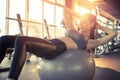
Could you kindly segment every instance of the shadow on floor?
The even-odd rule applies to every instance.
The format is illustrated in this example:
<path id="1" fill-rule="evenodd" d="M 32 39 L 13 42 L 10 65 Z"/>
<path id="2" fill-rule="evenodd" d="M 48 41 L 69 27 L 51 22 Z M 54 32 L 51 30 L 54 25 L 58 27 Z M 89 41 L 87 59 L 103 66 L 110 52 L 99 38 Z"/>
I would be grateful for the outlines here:
<path id="1" fill-rule="evenodd" d="M 106 68 L 96 67 L 96 72 L 94 77 L 93 80 L 120 80 L 120 72 L 118 72 L 109 68 Z"/>

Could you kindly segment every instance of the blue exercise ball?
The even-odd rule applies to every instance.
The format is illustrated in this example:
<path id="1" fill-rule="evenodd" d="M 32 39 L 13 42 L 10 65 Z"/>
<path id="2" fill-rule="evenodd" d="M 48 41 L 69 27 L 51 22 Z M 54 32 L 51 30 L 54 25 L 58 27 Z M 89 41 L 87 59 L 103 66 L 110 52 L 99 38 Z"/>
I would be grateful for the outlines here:
<path id="1" fill-rule="evenodd" d="M 95 72 L 95 64 L 94 60 L 86 51 L 76 50 L 68 50 L 66 51 L 59 56 L 53 59 L 49 60 L 45 59 L 43 59 L 37 64 L 41 67 L 39 69 L 38 67 L 38 72 L 41 80 L 92 80 L 94 76 Z"/>

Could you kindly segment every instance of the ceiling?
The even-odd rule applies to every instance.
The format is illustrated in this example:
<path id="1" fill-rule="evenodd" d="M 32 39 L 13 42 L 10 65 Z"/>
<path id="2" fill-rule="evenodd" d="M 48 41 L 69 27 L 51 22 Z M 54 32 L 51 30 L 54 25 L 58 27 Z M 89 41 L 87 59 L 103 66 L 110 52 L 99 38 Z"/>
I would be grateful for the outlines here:
<path id="1" fill-rule="evenodd" d="M 119 19 L 120 21 L 120 0 L 98 0 L 95 2 L 93 3 L 99 7 L 99 8 L 111 15 L 117 19 Z"/>

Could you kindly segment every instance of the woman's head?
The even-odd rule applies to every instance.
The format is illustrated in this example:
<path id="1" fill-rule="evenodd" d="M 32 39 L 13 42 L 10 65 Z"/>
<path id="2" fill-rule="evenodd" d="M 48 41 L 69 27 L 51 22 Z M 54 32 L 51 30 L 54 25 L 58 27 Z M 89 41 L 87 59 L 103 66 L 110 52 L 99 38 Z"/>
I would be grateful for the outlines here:
<path id="1" fill-rule="evenodd" d="M 79 28 L 81 32 L 82 33 L 87 36 L 90 36 L 91 28 L 92 30 L 95 26 L 96 22 L 96 16 L 90 13 L 87 13 L 83 15 L 80 17 L 80 23 Z"/>

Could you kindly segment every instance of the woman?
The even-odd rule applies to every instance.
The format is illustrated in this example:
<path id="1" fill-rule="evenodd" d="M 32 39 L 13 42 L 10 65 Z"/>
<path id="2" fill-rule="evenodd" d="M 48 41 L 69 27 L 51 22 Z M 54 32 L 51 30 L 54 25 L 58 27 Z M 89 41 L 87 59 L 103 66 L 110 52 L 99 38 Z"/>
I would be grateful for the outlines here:
<path id="1" fill-rule="evenodd" d="M 103 27 L 96 23 L 96 17 L 94 15 L 90 14 L 86 14 L 82 16 L 81 16 L 80 20 L 79 31 L 78 31 L 74 29 L 70 29 L 72 27 L 74 27 L 71 20 L 73 20 L 72 17 L 73 16 L 77 16 L 78 18 L 78 15 L 74 14 L 69 9 L 65 8 L 64 11 L 64 17 L 65 23 L 66 25 L 69 29 L 67 32 L 66 36 L 60 38 L 49 40 L 42 39 L 38 38 L 29 37 L 25 36 L 15 37 L 14 38 L 13 41 L 11 40 L 13 37 L 10 37 L 9 35 L 9 42 L 10 40 L 13 45 L 15 40 L 15 45 L 14 45 L 15 51 L 13 59 L 10 70 L 9 75 L 7 79 L 8 80 L 17 80 L 19 76 L 25 61 L 26 56 L 26 52 L 30 52 L 40 57 L 48 59 L 52 59 L 58 56 L 64 52 L 65 51 L 69 49 L 73 49 L 88 50 L 92 48 L 95 48 L 100 45 L 106 43 L 112 39 L 117 35 L 117 32 L 108 28 Z M 105 36 L 105 37 L 98 39 L 100 40 L 94 39 L 89 39 L 91 30 L 94 27 L 98 27 L 96 28 L 103 30 L 101 31 L 105 31 L 108 35 Z M 4 46 L 8 46 L 5 43 L 1 45 Z M 7 36 L 4 36 L 4 39 L 6 39 Z M 4 49 L 0 48 L 3 50 L 6 50 Z M 9 46 L 12 47 L 14 46 Z M 0 53 L 3 54 L 5 53 Z"/>

